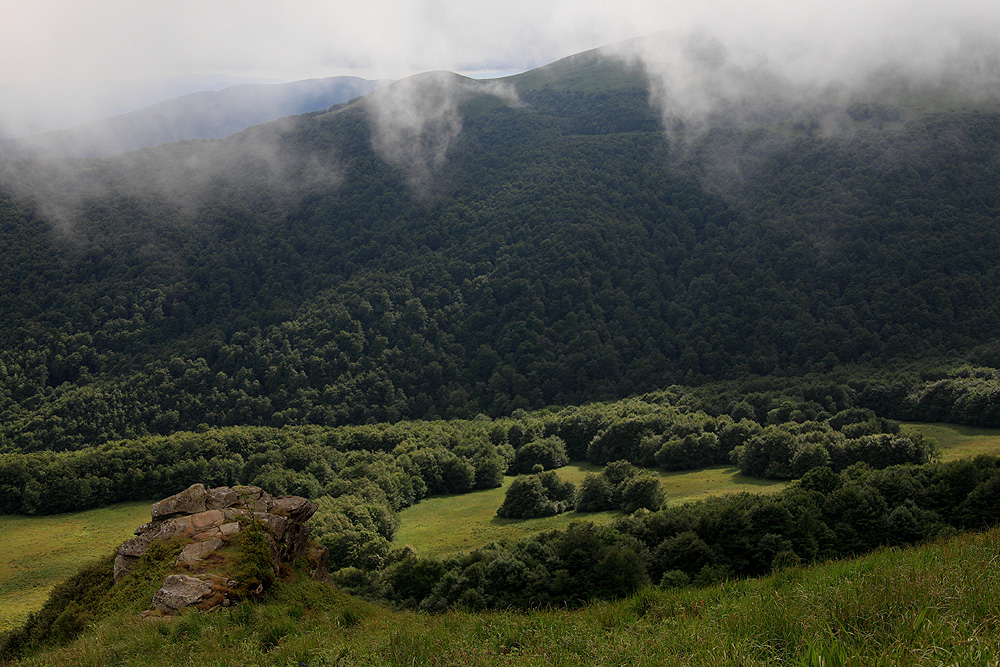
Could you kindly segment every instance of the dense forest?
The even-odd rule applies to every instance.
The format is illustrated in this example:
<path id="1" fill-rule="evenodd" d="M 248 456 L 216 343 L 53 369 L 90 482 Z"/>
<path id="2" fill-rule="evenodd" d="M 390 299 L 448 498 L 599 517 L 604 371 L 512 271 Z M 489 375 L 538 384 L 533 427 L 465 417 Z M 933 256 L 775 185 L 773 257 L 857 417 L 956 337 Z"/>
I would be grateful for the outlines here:
<path id="1" fill-rule="evenodd" d="M 221 426 L 330 426 L 416 419 L 499 417 L 517 410 L 619 398 L 679 383 L 694 384 L 722 378 L 876 368 L 931 359 L 935 362 L 882 380 L 862 369 L 861 404 L 894 419 L 927 412 L 964 422 L 997 425 L 997 348 L 1000 227 L 1000 115 L 989 109 L 859 104 L 840 109 L 841 131 L 821 132 L 807 109 L 766 122 L 719 124 L 688 136 L 665 133 L 649 94 L 613 64 L 583 59 L 572 66 L 605 85 L 567 86 L 532 73 L 512 80 L 517 100 L 461 79 L 415 79 L 413 90 L 459 90 L 457 111 L 386 133 L 373 98 L 247 130 L 226 140 L 172 144 L 111 159 L 62 165 L 9 160 L 0 168 L 0 309 L 0 448 L 7 451 L 72 450 L 120 439 Z M 970 362 L 982 371 L 957 377 L 954 362 Z M 417 146 L 410 151 L 390 150 L 401 136 Z"/>

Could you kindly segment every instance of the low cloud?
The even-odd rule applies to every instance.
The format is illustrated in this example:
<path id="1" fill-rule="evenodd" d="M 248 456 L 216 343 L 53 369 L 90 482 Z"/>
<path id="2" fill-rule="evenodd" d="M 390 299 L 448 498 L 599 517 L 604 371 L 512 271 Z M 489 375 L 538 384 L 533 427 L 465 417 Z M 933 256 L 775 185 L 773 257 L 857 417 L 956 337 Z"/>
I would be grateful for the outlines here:
<path id="1" fill-rule="evenodd" d="M 181 224 L 195 220 L 204 206 L 233 203 L 244 205 L 255 198 L 267 198 L 276 203 L 297 192 L 335 188 L 342 179 L 342 171 L 336 155 L 302 146 L 288 137 L 295 131 L 298 119 L 292 117 L 250 129 L 222 140 L 193 140 L 164 145 L 102 160 L 64 159 L 29 153 L 6 155 L 0 167 L 0 190 L 31 206 L 63 236 L 71 240 L 77 236 L 77 224 L 91 203 L 122 197 L 135 197 L 173 211 L 173 218 Z"/>
<path id="2" fill-rule="evenodd" d="M 517 105 L 518 98 L 511 85 L 495 81 L 478 81 L 447 72 L 432 72 L 402 80 L 369 96 L 365 101 L 372 132 L 373 149 L 387 162 L 403 170 L 410 185 L 418 194 L 428 194 L 435 172 L 444 164 L 448 149 L 462 131 L 462 106 L 476 98 L 493 97 L 507 104 Z"/>
<path id="3" fill-rule="evenodd" d="M 695 138 L 715 123 L 807 120 L 820 123 L 825 131 L 836 131 L 837 120 L 825 115 L 835 108 L 840 113 L 851 103 L 873 101 L 917 105 L 931 101 L 1000 106 L 1000 20 L 974 24 L 966 17 L 933 25 L 918 23 L 895 28 L 862 24 L 856 32 L 841 31 L 836 22 L 811 34 L 798 26 L 759 25 L 759 31 L 723 25 L 706 25 L 682 32 L 665 31 L 608 48 L 611 53 L 642 66 L 649 82 L 651 101 L 663 116 L 665 128 L 675 137 Z"/>

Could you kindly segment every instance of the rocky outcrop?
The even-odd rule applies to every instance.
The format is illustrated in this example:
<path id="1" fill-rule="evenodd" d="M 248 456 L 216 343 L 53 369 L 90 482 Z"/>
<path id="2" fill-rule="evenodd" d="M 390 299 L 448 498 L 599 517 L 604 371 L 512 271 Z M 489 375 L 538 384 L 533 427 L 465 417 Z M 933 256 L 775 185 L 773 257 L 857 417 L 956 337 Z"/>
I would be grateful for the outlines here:
<path id="1" fill-rule="evenodd" d="M 309 530 L 305 523 L 318 508 L 301 496 L 273 497 L 258 487 L 242 486 L 207 489 L 202 484 L 196 484 L 181 492 L 152 505 L 152 521 L 135 530 L 135 536 L 120 546 L 114 564 L 113 577 L 116 582 L 127 576 L 141 557 L 155 540 L 177 539 L 185 543 L 174 564 L 177 573 L 167 577 L 162 587 L 154 596 L 149 613 L 170 614 L 189 605 L 204 609 L 230 604 L 235 590 L 246 592 L 247 582 L 238 582 L 226 576 L 226 558 L 218 553 L 226 547 L 235 544 L 240 533 L 250 525 L 258 527 L 267 537 L 272 575 L 277 576 L 283 566 L 305 556 L 314 579 L 329 581 L 327 569 L 328 553 L 325 548 L 308 540 Z"/>

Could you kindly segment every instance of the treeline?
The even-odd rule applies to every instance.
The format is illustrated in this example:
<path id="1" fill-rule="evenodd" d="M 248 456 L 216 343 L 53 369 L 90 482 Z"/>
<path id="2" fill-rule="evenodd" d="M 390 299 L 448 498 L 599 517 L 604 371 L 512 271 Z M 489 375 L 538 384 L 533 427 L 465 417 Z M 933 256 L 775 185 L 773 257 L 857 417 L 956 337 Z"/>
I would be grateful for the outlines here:
<path id="1" fill-rule="evenodd" d="M 888 378 L 871 378 L 858 382 L 858 403 L 884 414 L 903 420 L 953 423 L 977 426 L 1000 427 L 1000 370 L 988 367 L 964 366 L 949 370 L 933 369 L 924 373 L 898 374 Z"/>
<path id="2" fill-rule="evenodd" d="M 243 483 L 259 485 L 274 493 L 292 493 L 314 498 L 334 494 L 336 480 L 346 476 L 361 479 L 354 462 L 368 459 L 375 485 L 385 488 L 387 505 L 397 510 L 430 494 L 453 493 L 498 486 L 503 475 L 553 469 L 575 459 L 602 465 L 622 459 L 638 466 L 679 470 L 733 462 L 747 475 L 786 479 L 800 476 L 813 466 L 830 465 L 837 471 L 859 461 L 879 468 L 900 463 L 924 463 L 932 454 L 931 446 L 917 436 L 900 435 L 898 423 L 878 417 L 872 410 L 850 407 L 851 399 L 840 385 L 822 384 L 802 390 L 813 398 L 795 398 L 779 390 L 709 404 L 698 390 L 675 388 L 622 401 L 533 412 L 516 411 L 510 418 L 417 422 L 328 428 L 316 427 L 198 429 L 169 436 L 150 436 L 69 452 L 13 452 L 0 455 L 0 513 L 47 513 L 71 511 L 139 498 L 154 499 L 174 493 L 197 481 L 212 485 Z M 387 469 L 404 482 L 381 478 Z M 758 412 L 746 399 L 758 404 L 764 422 L 757 422 Z"/>
<path id="3" fill-rule="evenodd" d="M 1000 323 L 998 250 L 1000 117 L 982 113 L 913 114 L 899 129 L 860 128 L 849 136 L 820 136 L 783 127 L 715 127 L 686 144 L 665 142 L 645 94 L 637 90 L 569 93 L 543 90 L 525 94 L 525 106 L 472 113 L 423 192 L 414 192 L 405 169 L 385 162 L 372 147 L 371 128 L 360 107 L 299 119 L 280 130 L 256 130 L 226 141 L 167 147 L 85 166 L 78 181 L 51 188 L 66 200 L 28 202 L 1 191 L 0 310 L 0 448 L 24 451 L 78 449 L 124 438 L 222 426 L 332 426 L 413 419 L 470 418 L 636 395 L 674 381 L 687 383 L 754 374 L 820 372 L 851 363 L 873 364 L 962 351 L 990 342 Z M 200 156 L 226 167 L 203 177 L 180 170 L 195 183 L 166 193 L 153 187 L 157 178 Z M 976 390 L 956 410 L 960 419 L 996 423 L 996 404 Z M 269 180 L 254 138 L 280 155 L 295 153 L 285 178 Z M 308 178 L 311 159 L 338 178 Z M 53 210 L 70 231 L 64 238 L 51 230 Z M 916 401 L 913 413 L 939 397 Z"/>
<path id="4" fill-rule="evenodd" d="M 198 482 L 213 485 L 253 484 L 275 494 L 294 494 L 312 498 L 343 494 L 344 490 L 367 489 L 396 511 L 427 496 L 499 486 L 514 453 L 506 442 L 506 433 L 498 432 L 499 446 L 490 440 L 489 422 L 440 422 L 325 429 L 315 427 L 274 429 L 242 427 L 125 441 L 74 452 L 46 452 L 0 455 L 0 512 L 35 514 L 75 511 L 121 501 L 163 498 Z"/>
<path id="5" fill-rule="evenodd" d="M 909 545 L 958 531 L 990 527 L 1000 519 L 1000 459 L 992 456 L 948 463 L 892 467 L 877 471 L 859 463 L 838 474 L 826 467 L 814 469 L 789 488 L 775 495 L 732 495 L 636 514 L 601 527 L 585 522 L 571 524 L 567 530 L 543 532 L 510 544 L 493 543 L 468 553 L 439 559 L 422 558 L 404 549 L 393 552 L 385 569 L 372 573 L 349 567 L 336 573 L 337 584 L 359 594 L 422 610 L 526 608 L 583 603 L 591 599 L 624 596 L 650 583 L 667 587 L 710 583 L 733 577 L 755 576 L 804 563 L 855 555 L 883 546 Z"/>

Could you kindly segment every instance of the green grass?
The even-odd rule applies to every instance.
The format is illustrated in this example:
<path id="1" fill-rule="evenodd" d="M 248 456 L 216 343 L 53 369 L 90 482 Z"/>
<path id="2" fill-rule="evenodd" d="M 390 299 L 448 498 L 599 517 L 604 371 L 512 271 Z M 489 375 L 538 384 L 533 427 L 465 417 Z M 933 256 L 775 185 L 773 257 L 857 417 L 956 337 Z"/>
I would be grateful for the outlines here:
<path id="1" fill-rule="evenodd" d="M 72 514 L 40 517 L 0 516 L 0 631 L 12 628 L 41 606 L 52 587 L 76 571 L 84 563 L 104 555 L 131 535 L 132 531 L 149 519 L 149 502 L 138 502 Z M 473 549 L 494 540 L 514 539 L 544 530 L 564 528 L 570 521 L 583 519 L 605 524 L 621 515 L 615 512 L 580 514 L 572 512 L 555 517 L 527 520 L 507 520 L 496 518 L 495 513 L 512 478 L 506 478 L 503 488 L 429 499 L 401 513 L 402 524 L 395 540 L 396 545 L 412 544 L 422 555 L 437 556 Z M 785 483 L 744 477 L 731 467 L 719 466 L 696 471 L 669 473 L 656 471 L 664 485 L 669 502 L 674 503 L 734 492 L 773 492 L 785 487 Z M 905 424 L 904 429 L 920 432 L 935 439 L 941 447 L 943 461 L 989 453 L 1000 454 L 1000 430 L 940 424 Z M 599 472 L 599 467 L 584 463 L 574 463 L 559 470 L 560 477 L 578 484 L 588 472 Z"/>
<path id="2" fill-rule="evenodd" d="M 427 499 L 401 513 L 401 526 L 393 543 L 398 546 L 411 545 L 423 556 L 438 556 L 470 550 L 492 541 L 513 540 L 541 531 L 565 528 L 571 521 L 584 520 L 605 524 L 623 515 L 619 512 L 580 513 L 570 512 L 557 516 L 523 520 L 497 518 L 496 513 L 513 478 L 507 476 L 501 488 Z M 679 472 L 652 471 L 662 480 L 669 502 L 682 502 L 718 495 L 745 491 L 766 493 L 781 490 L 787 483 L 770 480 L 760 480 L 740 475 L 734 467 L 716 466 L 702 470 Z M 602 467 L 586 463 L 572 463 L 557 470 L 561 479 L 579 484 L 588 473 L 599 473 Z"/>
<path id="3" fill-rule="evenodd" d="M 277 587 L 275 596 L 263 604 L 245 604 L 217 613 L 191 613 L 158 622 L 138 622 L 132 612 L 118 611 L 96 623 L 73 643 L 11 664 L 20 667 L 93 667 L 124 664 L 137 667 L 186 664 L 232 666 L 429 665 L 473 667 L 492 665 L 733 665 L 746 666 L 769 665 L 951 665 L 996 666 L 1000 640 L 1000 558 L 1000 529 L 905 550 L 887 549 L 859 559 L 785 571 L 762 579 L 731 582 L 703 589 L 646 590 L 621 601 L 596 603 L 574 611 L 550 609 L 535 612 L 451 613 L 432 615 L 393 611 L 365 603 L 303 578 Z"/>
<path id="4" fill-rule="evenodd" d="M 915 432 L 920 433 L 935 440 L 940 445 L 943 462 L 985 454 L 1000 455 L 1000 429 L 994 429 L 947 424 L 930 423 L 904 423 L 903 432 Z"/>
<path id="5" fill-rule="evenodd" d="M 617 512 L 583 513 L 570 512 L 559 516 L 525 520 L 500 519 L 495 515 L 513 478 L 507 477 L 502 488 L 466 494 L 438 497 L 426 500 L 401 512 L 401 526 L 394 541 L 397 546 L 412 545 L 423 556 L 439 556 L 474 549 L 491 541 L 514 540 L 540 531 L 565 528 L 573 520 L 588 520 L 597 523 L 607 523 L 623 515 Z M 653 471 L 662 481 L 670 504 L 737 492 L 771 493 L 786 487 L 786 482 L 756 479 L 739 474 L 736 468 L 728 466 L 716 466 L 700 470 L 679 472 Z M 921 433 L 935 440 L 941 448 L 943 462 L 984 454 L 1000 454 L 1000 430 L 945 424 L 905 423 L 902 430 Z M 561 478 L 579 484 L 587 473 L 598 473 L 601 467 L 586 463 L 573 463 L 557 470 Z"/>
<path id="6" fill-rule="evenodd" d="M 0 515 L 0 633 L 22 623 L 31 612 L 40 608 L 54 585 L 80 569 L 81 565 L 104 556 L 131 536 L 136 527 L 150 519 L 150 502 L 136 502 L 70 514 L 35 517 Z"/>

